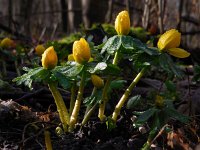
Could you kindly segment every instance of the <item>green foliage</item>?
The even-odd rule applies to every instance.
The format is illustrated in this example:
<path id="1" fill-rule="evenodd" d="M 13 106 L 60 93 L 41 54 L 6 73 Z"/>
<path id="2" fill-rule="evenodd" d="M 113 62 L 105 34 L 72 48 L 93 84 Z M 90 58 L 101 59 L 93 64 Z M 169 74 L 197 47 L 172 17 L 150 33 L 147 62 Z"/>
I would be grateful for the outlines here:
<path id="1" fill-rule="evenodd" d="M 85 66 L 74 62 L 69 62 L 65 64 L 62 66 L 57 66 L 51 71 L 55 74 L 58 73 L 58 72 L 68 78 L 73 78 L 77 76 L 82 71 L 84 67 Z"/>
<path id="2" fill-rule="evenodd" d="M 194 74 L 193 81 L 199 82 L 200 80 L 200 66 L 199 65 L 195 65 L 194 68 Z"/>
<path id="3" fill-rule="evenodd" d="M 179 78 L 182 78 L 183 77 L 183 73 L 175 64 L 172 59 L 168 54 L 164 53 L 162 53 L 159 58 L 159 63 L 162 69 L 166 71 L 169 75 L 170 76 L 174 74 L 175 75 Z"/>
<path id="4" fill-rule="evenodd" d="M 102 93 L 102 89 L 101 90 L 97 90 L 94 95 L 93 93 L 91 96 L 85 98 L 83 102 L 86 106 L 92 106 L 96 103 L 99 103 L 101 99 Z"/>
<path id="5" fill-rule="evenodd" d="M 16 82 L 17 85 L 19 85 L 23 84 L 31 89 L 33 89 L 32 86 L 33 79 L 34 80 L 39 81 L 43 80 L 47 80 L 48 82 L 48 77 L 50 77 L 50 71 L 43 68 L 43 67 L 40 67 L 32 69 L 26 68 L 22 68 L 28 73 L 26 73 L 21 76 L 14 79 L 13 78 L 13 82 Z"/>
<path id="6" fill-rule="evenodd" d="M 132 97 L 128 100 L 126 107 L 128 109 L 132 109 L 136 107 L 141 101 L 141 95 L 137 95 Z"/>

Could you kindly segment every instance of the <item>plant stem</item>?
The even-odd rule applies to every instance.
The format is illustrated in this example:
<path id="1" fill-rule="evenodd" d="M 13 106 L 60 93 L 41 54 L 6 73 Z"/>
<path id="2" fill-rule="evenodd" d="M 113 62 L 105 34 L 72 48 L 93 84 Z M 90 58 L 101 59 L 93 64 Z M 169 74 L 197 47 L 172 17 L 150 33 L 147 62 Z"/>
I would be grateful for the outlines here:
<path id="1" fill-rule="evenodd" d="M 94 87 L 92 93 L 90 97 L 92 97 L 93 98 L 97 91 L 97 89 L 98 88 Z M 89 105 L 86 107 L 85 115 L 86 115 L 91 108 L 93 106 Z M 84 117 L 85 117 L 86 116 L 84 116 Z"/>
<path id="2" fill-rule="evenodd" d="M 83 120 L 82 121 L 81 125 L 84 126 L 88 121 L 95 110 L 98 104 L 98 102 L 96 102 L 87 112 L 85 115 Z"/>
<path id="3" fill-rule="evenodd" d="M 57 88 L 56 84 L 54 83 L 49 83 L 48 85 L 51 92 L 53 96 L 57 107 L 57 112 L 58 110 L 59 115 L 64 131 L 67 132 L 67 126 L 69 125 L 70 117 L 65 104 L 61 95 Z"/>
<path id="4" fill-rule="evenodd" d="M 145 72 L 146 71 L 146 67 L 142 69 L 135 78 L 126 90 L 122 97 L 121 98 L 116 106 L 114 111 L 112 115 L 112 117 L 113 121 L 115 121 L 116 123 L 117 118 L 120 113 L 120 111 L 122 107 L 128 98 L 131 92 L 135 86 L 141 78 Z"/>
<path id="5" fill-rule="evenodd" d="M 52 150 L 53 149 L 52 146 L 50 134 L 50 132 L 46 130 L 45 129 L 44 134 L 45 140 L 46 150 Z"/>
<path id="6" fill-rule="evenodd" d="M 85 72 L 83 69 L 82 75 L 81 82 L 80 84 L 78 93 L 77 98 L 75 102 L 75 104 L 70 118 L 70 122 L 69 131 L 73 131 L 75 125 L 77 121 L 77 119 L 79 112 L 80 108 L 83 95 L 85 81 L 86 75 L 85 76 Z"/>
<path id="7" fill-rule="evenodd" d="M 99 107 L 99 111 L 98 116 L 101 121 L 105 120 L 106 116 L 104 115 L 106 103 L 108 102 L 107 92 L 111 82 L 112 77 L 113 76 L 109 75 L 104 87 L 102 94 L 102 99 Z M 120 53 L 116 52 L 112 63 L 113 65 L 117 65 L 119 54 Z"/>
<path id="8" fill-rule="evenodd" d="M 21 76 L 20 70 L 19 69 L 17 60 L 14 61 L 16 71 L 18 76 Z"/>
<path id="9" fill-rule="evenodd" d="M 74 80 L 72 84 L 71 91 L 70 105 L 70 108 L 69 113 L 71 117 L 71 115 L 75 104 L 75 100 L 76 86 L 76 80 Z"/>

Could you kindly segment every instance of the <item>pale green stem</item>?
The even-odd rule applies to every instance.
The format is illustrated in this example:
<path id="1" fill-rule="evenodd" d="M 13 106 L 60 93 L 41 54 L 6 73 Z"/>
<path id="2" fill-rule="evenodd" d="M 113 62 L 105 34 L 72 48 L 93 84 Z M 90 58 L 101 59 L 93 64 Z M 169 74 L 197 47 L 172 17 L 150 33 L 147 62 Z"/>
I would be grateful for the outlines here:
<path id="1" fill-rule="evenodd" d="M 93 113 L 98 103 L 97 101 L 93 106 L 89 105 L 87 107 L 85 112 L 84 119 L 83 119 L 81 124 L 83 125 L 81 126 L 85 125 Z M 97 89 L 98 88 L 94 87 L 92 92 L 91 97 L 94 97 L 95 93 L 96 95 L 97 90 Z"/>
<path id="2" fill-rule="evenodd" d="M 94 96 L 96 93 L 97 89 L 98 88 L 94 87 L 92 92 L 91 97 L 95 97 Z M 85 116 L 91 108 L 93 106 L 89 105 L 86 107 Z"/>
<path id="3" fill-rule="evenodd" d="M 106 116 L 104 115 L 106 103 L 108 102 L 107 92 L 111 82 L 112 76 L 109 75 L 107 80 L 103 89 L 102 95 L 102 99 L 99 107 L 99 111 L 98 116 L 101 121 L 105 120 Z M 117 52 L 116 51 L 115 56 L 113 60 L 113 64 L 112 62 L 113 65 L 117 65 L 118 59 L 118 57 L 119 53 Z"/>
<path id="4" fill-rule="evenodd" d="M 84 119 L 83 118 L 81 125 L 82 123 L 82 127 L 83 126 L 87 123 L 91 116 L 94 112 L 98 104 L 98 102 L 96 102 L 87 112 L 87 114 L 85 114 Z"/>
<path id="5" fill-rule="evenodd" d="M 76 97 L 75 99 L 76 93 L 76 80 L 74 80 L 72 84 L 71 91 L 70 105 L 70 109 L 69 112 L 70 116 L 71 116 L 75 103 L 75 101 Z"/>
<path id="6" fill-rule="evenodd" d="M 50 134 L 50 132 L 46 130 L 44 132 L 45 142 L 46 150 L 53 150 L 52 145 Z"/>
<path id="7" fill-rule="evenodd" d="M 77 118 L 79 113 L 82 100 L 84 88 L 85 81 L 86 75 L 85 76 L 85 72 L 83 69 L 82 75 L 81 82 L 80 84 L 78 93 L 77 98 L 75 102 L 74 108 L 71 115 L 70 120 L 70 122 L 69 131 L 73 131 L 75 125 L 77 121 Z"/>
<path id="8" fill-rule="evenodd" d="M 49 83 L 48 85 L 51 92 L 53 96 L 57 107 L 57 112 L 58 110 L 59 116 L 64 130 L 66 133 L 68 129 L 67 128 L 69 124 L 70 121 L 70 117 L 65 104 L 61 95 L 57 88 L 55 83 Z"/>
<path id="9" fill-rule="evenodd" d="M 144 68 L 140 71 L 132 82 L 126 90 L 122 97 L 121 98 L 116 106 L 114 111 L 112 115 L 112 120 L 116 122 L 117 118 L 120 113 L 120 111 L 122 107 L 128 98 L 131 92 L 135 86 L 144 74 L 146 70 L 146 67 Z"/>

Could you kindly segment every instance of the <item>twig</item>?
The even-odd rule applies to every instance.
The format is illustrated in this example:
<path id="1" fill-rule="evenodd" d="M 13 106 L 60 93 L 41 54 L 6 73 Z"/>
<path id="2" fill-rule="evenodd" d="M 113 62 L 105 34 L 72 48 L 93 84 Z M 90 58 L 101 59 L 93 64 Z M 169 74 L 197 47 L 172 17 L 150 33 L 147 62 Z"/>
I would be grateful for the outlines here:
<path id="1" fill-rule="evenodd" d="M 53 39 L 55 35 L 56 29 L 57 31 L 58 24 L 56 22 L 53 26 L 53 29 L 50 40 L 54 40 Z"/>
<path id="2" fill-rule="evenodd" d="M 44 35 L 46 31 L 46 27 L 44 27 L 39 38 L 38 43 L 40 42 Z"/>
<path id="3" fill-rule="evenodd" d="M 110 23 L 112 18 L 113 4 L 113 0 L 109 0 L 108 5 L 108 9 L 106 14 L 106 18 L 105 19 L 107 23 Z"/>
<path id="4" fill-rule="evenodd" d="M 164 0 L 158 0 L 158 14 L 159 16 L 158 21 L 160 32 L 161 33 L 165 32 L 164 31 L 163 26 L 163 8 Z"/>
<path id="5" fill-rule="evenodd" d="M 149 18 L 150 8 L 151 0 L 145 0 L 144 12 L 143 13 L 142 20 L 142 24 L 145 29 L 147 29 L 149 22 Z"/>
<path id="6" fill-rule="evenodd" d="M 182 16 L 183 4 L 183 0 L 179 0 L 179 7 L 178 20 L 177 28 L 180 32 L 182 20 L 181 18 Z"/>
<path id="7" fill-rule="evenodd" d="M 162 135 L 162 134 L 167 126 L 168 127 L 170 126 L 167 124 L 165 125 L 161 128 L 159 132 L 155 137 L 149 144 L 151 146 L 157 138 L 161 135 Z"/>
<path id="8" fill-rule="evenodd" d="M 13 101 L 17 102 L 21 101 L 21 100 L 29 98 L 34 96 L 35 95 L 36 95 L 44 91 L 44 88 L 40 88 L 42 89 L 37 90 L 32 93 L 25 94 L 25 95 Z"/>

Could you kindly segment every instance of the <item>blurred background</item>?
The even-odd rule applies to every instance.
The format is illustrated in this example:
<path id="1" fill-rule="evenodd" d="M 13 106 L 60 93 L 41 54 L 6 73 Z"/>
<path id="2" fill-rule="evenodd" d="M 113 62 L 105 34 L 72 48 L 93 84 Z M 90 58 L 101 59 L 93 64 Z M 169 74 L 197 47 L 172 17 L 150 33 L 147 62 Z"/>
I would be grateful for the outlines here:
<path id="1" fill-rule="evenodd" d="M 91 27 L 93 23 L 109 23 L 114 24 L 114 20 L 117 14 L 122 10 L 128 10 L 130 14 L 132 27 L 142 27 L 153 34 L 163 33 L 166 29 L 175 28 L 182 32 L 182 44 L 185 48 L 194 49 L 200 49 L 200 0 L 0 0 L 0 33 L 5 33 L 38 39 L 42 34 L 45 40 L 50 40 L 64 35 L 65 36 L 78 31 L 82 28 L 87 29 Z"/>

